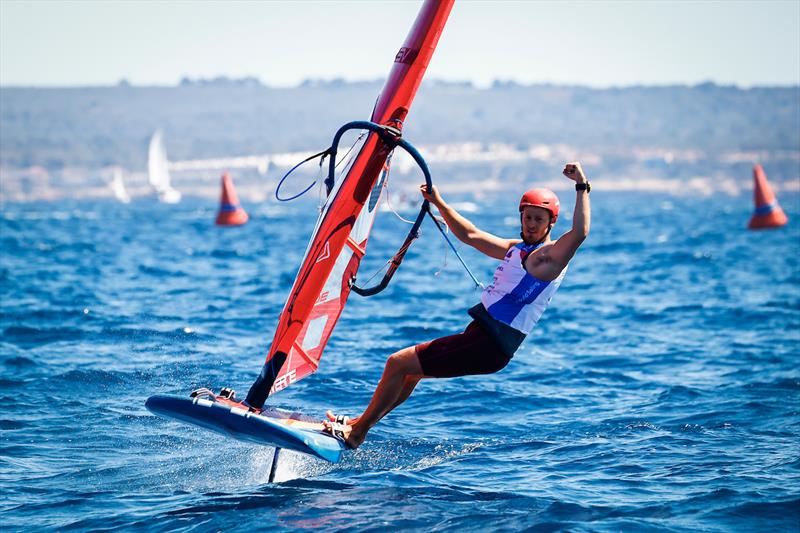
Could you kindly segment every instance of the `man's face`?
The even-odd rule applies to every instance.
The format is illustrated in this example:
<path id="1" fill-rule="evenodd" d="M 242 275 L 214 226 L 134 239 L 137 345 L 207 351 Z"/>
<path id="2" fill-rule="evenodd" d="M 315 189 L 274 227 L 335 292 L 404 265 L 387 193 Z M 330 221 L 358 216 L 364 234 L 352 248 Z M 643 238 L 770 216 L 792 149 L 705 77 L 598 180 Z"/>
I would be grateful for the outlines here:
<path id="1" fill-rule="evenodd" d="M 525 206 L 521 214 L 521 228 L 523 239 L 526 243 L 534 243 L 544 238 L 550 223 L 550 211 L 541 207 Z"/>

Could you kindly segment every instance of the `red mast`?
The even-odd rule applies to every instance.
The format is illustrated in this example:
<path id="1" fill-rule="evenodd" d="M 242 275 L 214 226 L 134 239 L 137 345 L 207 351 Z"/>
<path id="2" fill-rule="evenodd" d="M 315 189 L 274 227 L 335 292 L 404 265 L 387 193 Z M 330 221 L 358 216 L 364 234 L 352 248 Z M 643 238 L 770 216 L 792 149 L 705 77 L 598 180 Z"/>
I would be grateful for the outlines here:
<path id="1" fill-rule="evenodd" d="M 377 134 L 371 131 L 346 176 L 330 194 L 284 308 L 262 372 L 250 390 L 246 401 L 253 407 L 261 407 L 270 391 L 280 390 L 316 370 L 324 347 L 340 315 L 350 291 L 349 280 L 353 279 L 364 254 L 371 218 L 364 236 L 362 224 L 357 225 L 365 203 L 387 163 L 387 158 L 393 148 Z M 401 130 L 455 0 L 426 0 L 420 10 L 416 20 L 400 50 L 396 54 L 391 71 L 372 113 L 372 122 Z"/>

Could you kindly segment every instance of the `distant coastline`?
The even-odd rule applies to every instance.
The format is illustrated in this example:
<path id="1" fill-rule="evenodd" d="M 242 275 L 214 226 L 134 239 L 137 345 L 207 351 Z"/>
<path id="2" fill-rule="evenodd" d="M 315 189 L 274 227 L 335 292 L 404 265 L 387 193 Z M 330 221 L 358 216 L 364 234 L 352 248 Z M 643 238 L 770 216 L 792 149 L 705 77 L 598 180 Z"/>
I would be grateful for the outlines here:
<path id="1" fill-rule="evenodd" d="M 712 183 L 715 189 L 730 179 L 735 185 L 721 186 L 727 192 L 746 190 L 752 163 L 761 162 L 778 189 L 794 189 L 800 181 L 800 86 L 743 88 L 705 83 L 696 85 L 636 86 L 603 89 L 545 84 L 529 85 L 497 80 L 488 88 L 476 88 L 471 82 L 426 81 L 409 115 L 404 133 L 411 142 L 428 150 L 441 180 L 461 184 L 495 179 L 510 186 L 534 176 L 558 175 L 558 165 L 571 158 L 585 160 L 596 176 L 618 186 L 692 179 Z M 324 149 L 338 126 L 350 120 L 367 118 L 382 81 L 308 80 L 292 88 L 268 87 L 255 78 L 219 79 L 185 79 L 173 87 L 137 87 L 123 81 L 114 86 L 62 88 L 0 87 L 0 199 L 7 201 L 104 195 L 113 172 L 124 174 L 135 198 L 139 182 L 144 185 L 148 142 L 155 129 L 162 129 L 177 187 L 202 196 L 217 190 L 220 171 L 232 170 L 238 186 L 256 196 L 269 196 L 269 186 L 289 161 L 274 156 Z M 404 172 L 398 158 L 394 172 Z"/>
<path id="2" fill-rule="evenodd" d="M 108 89 L 117 87 L 143 89 L 149 88 L 208 87 L 247 87 L 279 90 L 309 88 L 343 88 L 357 86 L 374 86 L 380 89 L 385 81 L 381 78 L 350 80 L 341 77 L 325 78 L 307 78 L 296 84 L 290 85 L 271 84 L 253 76 L 237 78 L 225 76 L 217 76 L 209 78 L 198 78 L 184 77 L 176 84 L 135 84 L 124 78 L 113 84 L 37 85 L 25 84 L 0 84 L 0 89 Z M 431 78 L 423 81 L 423 86 L 458 87 L 464 89 L 487 90 L 517 88 L 577 88 L 589 90 L 613 90 L 663 88 L 719 88 L 743 90 L 799 88 L 798 84 L 768 84 L 747 86 L 730 83 L 719 83 L 709 80 L 696 83 L 678 83 L 650 84 L 640 83 L 599 86 L 588 84 L 569 84 L 546 82 L 526 83 L 510 79 L 495 79 L 485 87 L 470 80 L 450 80 Z"/>

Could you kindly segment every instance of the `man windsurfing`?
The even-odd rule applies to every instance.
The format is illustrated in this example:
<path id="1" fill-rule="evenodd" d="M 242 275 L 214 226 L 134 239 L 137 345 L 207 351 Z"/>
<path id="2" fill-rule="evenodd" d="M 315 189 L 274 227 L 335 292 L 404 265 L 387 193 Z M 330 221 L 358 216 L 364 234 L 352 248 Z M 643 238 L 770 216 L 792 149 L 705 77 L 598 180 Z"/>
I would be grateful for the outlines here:
<path id="1" fill-rule="evenodd" d="M 493 281 L 482 293 L 481 302 L 469 310 L 472 321 L 463 332 L 402 349 L 388 357 L 384 371 L 370 402 L 362 414 L 352 419 L 328 411 L 325 429 L 354 449 L 362 444 L 371 428 L 387 414 L 406 400 L 422 378 L 450 378 L 468 375 L 491 374 L 502 370 L 538 321 L 564 277 L 569 262 L 588 235 L 590 227 L 590 187 L 579 162 L 566 164 L 563 174 L 575 183 L 576 197 L 572 228 L 557 240 L 550 239 L 551 231 L 558 218 L 560 206 L 557 196 L 550 190 L 539 188 L 528 190 L 520 200 L 521 239 L 505 239 L 481 230 L 446 203 L 435 186 L 429 195 L 424 184 L 420 189 L 424 198 L 437 207 L 450 230 L 460 240 L 484 254 L 501 261 L 495 272 Z"/>

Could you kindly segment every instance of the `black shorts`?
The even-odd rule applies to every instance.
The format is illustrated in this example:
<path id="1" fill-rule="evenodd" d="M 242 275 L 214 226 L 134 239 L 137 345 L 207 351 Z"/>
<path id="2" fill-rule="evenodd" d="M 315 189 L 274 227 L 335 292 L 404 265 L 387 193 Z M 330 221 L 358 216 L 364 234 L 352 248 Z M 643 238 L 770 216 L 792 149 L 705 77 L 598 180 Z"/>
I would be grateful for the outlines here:
<path id="1" fill-rule="evenodd" d="M 486 329 L 476 321 L 472 321 L 462 333 L 441 338 L 417 345 L 415 349 L 422 369 L 426 376 L 442 378 L 481 374 L 489 374 L 497 372 L 506 366 L 510 359 L 502 350 Z"/>

